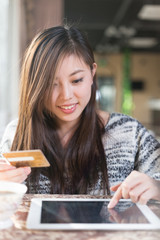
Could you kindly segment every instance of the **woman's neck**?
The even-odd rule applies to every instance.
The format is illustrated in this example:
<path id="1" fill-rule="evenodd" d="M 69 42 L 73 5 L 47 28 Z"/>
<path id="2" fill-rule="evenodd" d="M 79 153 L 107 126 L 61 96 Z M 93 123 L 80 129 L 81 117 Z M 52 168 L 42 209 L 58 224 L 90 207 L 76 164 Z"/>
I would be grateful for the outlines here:
<path id="1" fill-rule="evenodd" d="M 57 130 L 62 146 L 68 145 L 67 144 L 69 140 L 70 140 L 74 133 L 77 127 L 78 122 L 77 124 L 77 122 L 73 124 L 73 122 L 66 122 L 62 124 L 60 124 L 58 131 Z"/>
<path id="2" fill-rule="evenodd" d="M 109 120 L 110 116 L 109 112 L 101 111 L 103 110 L 98 110 L 98 112 L 97 112 L 101 119 L 104 125 L 105 126 L 106 126 Z"/>

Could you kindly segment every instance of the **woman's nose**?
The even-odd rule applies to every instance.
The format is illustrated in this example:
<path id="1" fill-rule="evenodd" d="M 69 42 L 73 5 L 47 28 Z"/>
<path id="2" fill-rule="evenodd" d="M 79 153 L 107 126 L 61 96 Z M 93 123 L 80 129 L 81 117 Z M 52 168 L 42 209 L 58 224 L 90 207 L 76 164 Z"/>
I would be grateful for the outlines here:
<path id="1" fill-rule="evenodd" d="M 72 86 L 69 85 L 69 84 L 65 84 L 67 85 L 62 86 L 61 91 L 61 97 L 66 100 L 69 99 L 71 99 L 73 97 L 73 93 Z"/>

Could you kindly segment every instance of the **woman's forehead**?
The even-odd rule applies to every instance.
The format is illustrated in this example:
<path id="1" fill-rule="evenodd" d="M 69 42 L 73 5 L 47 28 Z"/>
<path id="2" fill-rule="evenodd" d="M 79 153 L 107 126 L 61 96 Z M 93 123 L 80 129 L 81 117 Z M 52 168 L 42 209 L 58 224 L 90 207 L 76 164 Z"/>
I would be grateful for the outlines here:
<path id="1" fill-rule="evenodd" d="M 70 55 L 67 55 L 63 57 L 62 57 L 57 66 L 56 73 L 57 75 L 59 71 L 65 70 L 69 69 L 68 70 L 74 69 L 72 70 L 81 69 L 88 69 L 91 67 L 87 64 L 86 63 L 83 58 L 78 56 L 74 54 Z"/>

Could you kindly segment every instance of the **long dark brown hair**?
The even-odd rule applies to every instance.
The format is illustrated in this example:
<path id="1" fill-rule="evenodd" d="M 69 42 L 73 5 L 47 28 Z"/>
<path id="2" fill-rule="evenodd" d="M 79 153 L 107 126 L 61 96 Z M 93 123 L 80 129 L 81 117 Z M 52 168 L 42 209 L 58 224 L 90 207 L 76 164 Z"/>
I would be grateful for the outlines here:
<path id="1" fill-rule="evenodd" d="M 93 78 L 93 81 L 91 93 L 91 97 L 81 116 L 81 118 L 75 132 L 69 141 L 67 147 L 63 147 L 57 133 L 57 124 L 53 115 L 46 110 L 46 99 L 51 99 L 54 76 L 58 65 L 65 56 L 75 55 L 81 59 L 89 66 L 91 70 L 94 62 L 94 58 L 92 50 L 89 45 L 86 36 L 75 27 L 58 26 L 45 30 L 36 36 L 31 43 L 26 52 L 22 68 L 21 75 L 20 101 L 19 106 L 19 119 L 17 128 L 11 150 L 18 150 L 41 149 L 49 161 L 51 166 L 45 169 L 33 170 L 28 182 L 29 188 L 29 181 L 37 181 L 36 185 L 38 186 L 38 180 L 41 172 L 47 176 L 51 182 L 52 192 L 55 193 L 85 194 L 90 187 L 94 188 L 100 174 L 102 181 L 102 188 L 105 194 L 109 192 L 108 181 L 106 158 L 102 141 L 102 136 L 105 130 L 101 120 L 97 113 L 96 98 L 96 74 Z"/>

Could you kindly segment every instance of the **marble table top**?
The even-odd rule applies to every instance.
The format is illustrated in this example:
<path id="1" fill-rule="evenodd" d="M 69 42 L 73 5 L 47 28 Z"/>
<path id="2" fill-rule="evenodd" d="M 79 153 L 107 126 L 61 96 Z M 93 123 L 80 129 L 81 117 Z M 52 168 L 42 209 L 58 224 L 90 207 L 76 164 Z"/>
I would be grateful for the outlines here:
<path id="1" fill-rule="evenodd" d="M 69 231 L 41 230 L 32 230 L 26 229 L 26 221 L 30 206 L 30 202 L 32 198 L 42 197 L 49 198 L 104 198 L 108 196 L 100 196 L 78 195 L 36 195 L 26 194 L 23 199 L 23 201 L 16 213 L 13 215 L 12 220 L 14 224 L 11 228 L 5 229 L 0 231 L 0 240 L 14 240 L 12 239 L 19 240 L 68 240 L 72 239 L 81 240 L 138 240 L 136 239 L 145 240 L 160 240 L 160 230 L 145 230 L 147 231 L 142 230 L 130 231 L 126 229 L 125 231 L 123 230 L 110 231 L 106 230 L 86 230 L 84 231 L 80 230 L 76 231 L 72 231 L 68 230 Z M 160 202 L 157 202 L 157 204 L 150 202 L 149 206 L 156 214 L 160 219 Z"/>

